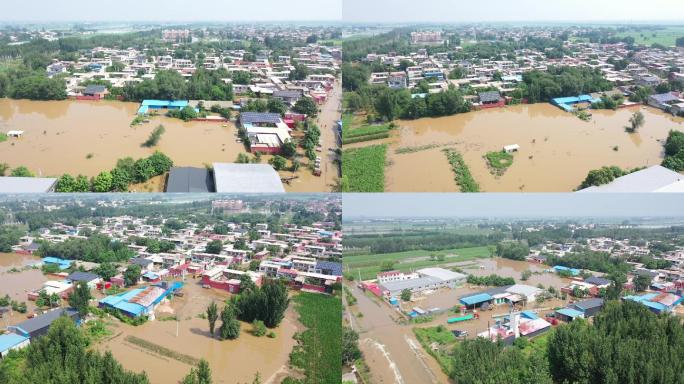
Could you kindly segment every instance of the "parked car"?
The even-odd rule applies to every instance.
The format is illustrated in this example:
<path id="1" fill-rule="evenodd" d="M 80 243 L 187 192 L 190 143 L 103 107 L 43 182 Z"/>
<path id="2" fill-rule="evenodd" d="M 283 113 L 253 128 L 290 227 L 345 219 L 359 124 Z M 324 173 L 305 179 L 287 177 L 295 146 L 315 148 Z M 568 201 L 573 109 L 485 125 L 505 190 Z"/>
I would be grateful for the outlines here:
<path id="1" fill-rule="evenodd" d="M 468 332 L 464 330 L 451 330 L 452 334 L 457 337 L 466 337 L 468 334 Z"/>

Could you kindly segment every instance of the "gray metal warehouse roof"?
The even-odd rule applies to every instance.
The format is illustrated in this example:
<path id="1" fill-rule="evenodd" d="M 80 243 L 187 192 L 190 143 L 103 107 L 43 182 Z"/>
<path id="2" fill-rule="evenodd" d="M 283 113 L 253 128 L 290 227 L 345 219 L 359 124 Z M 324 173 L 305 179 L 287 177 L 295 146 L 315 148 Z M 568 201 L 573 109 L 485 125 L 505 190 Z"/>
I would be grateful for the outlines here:
<path id="1" fill-rule="evenodd" d="M 221 193 L 262 193 L 285 192 L 283 185 L 277 172 L 269 164 L 250 164 L 228 163 L 213 163 L 214 175 L 214 180 L 216 192 Z"/>
<path id="2" fill-rule="evenodd" d="M 214 192 L 214 187 L 213 176 L 210 170 L 205 168 L 185 167 L 174 167 L 170 170 L 165 192 L 176 193 L 199 193 Z"/>
<path id="3" fill-rule="evenodd" d="M 610 193 L 631 192 L 652 192 L 660 190 L 681 180 L 684 180 L 684 175 L 681 174 L 659 165 L 656 165 L 618 178 L 610 183 L 604 185 L 589 187 L 578 192 L 606 192 Z"/>
<path id="4" fill-rule="evenodd" d="M 18 177 L 0 177 L 0 193 L 43 193 L 52 191 L 57 181 L 56 178 L 19 177 Z"/>

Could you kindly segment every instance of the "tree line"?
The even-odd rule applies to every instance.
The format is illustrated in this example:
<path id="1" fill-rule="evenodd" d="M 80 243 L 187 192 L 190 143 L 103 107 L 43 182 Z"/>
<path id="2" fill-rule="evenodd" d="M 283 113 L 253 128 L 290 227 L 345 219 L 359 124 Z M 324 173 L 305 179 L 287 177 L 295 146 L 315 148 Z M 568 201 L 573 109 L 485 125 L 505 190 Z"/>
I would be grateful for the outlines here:
<path id="1" fill-rule="evenodd" d="M 85 239 L 77 238 L 70 238 L 60 243 L 41 242 L 37 254 L 42 257 L 46 257 L 51 256 L 71 260 L 79 260 L 98 263 L 126 261 L 134 257 L 135 253 L 127 247 L 125 243 L 117 241 L 113 241 L 106 235 L 96 233 Z"/>
<path id="2" fill-rule="evenodd" d="M 58 179 L 55 189 L 58 192 L 96 192 L 100 193 L 113 191 L 120 192 L 127 191 L 130 184 L 146 182 L 153 177 L 164 174 L 170 170 L 173 165 L 173 161 L 166 155 L 156 150 L 153 154 L 146 158 L 141 158 L 135 161 L 130 157 L 123 158 L 118 160 L 115 168 L 110 171 L 104 171 L 89 180 L 86 176 L 80 175 L 74 177 L 69 174 L 64 174 Z"/>
<path id="3" fill-rule="evenodd" d="M 468 234 L 433 232 L 408 232 L 410 233 L 394 234 L 348 235 L 344 238 L 343 243 L 345 248 L 365 248 L 370 249 L 370 253 L 377 254 L 417 250 L 436 251 L 455 248 L 461 248 L 491 245 L 503 239 L 505 235 L 497 232 L 488 234 Z"/>

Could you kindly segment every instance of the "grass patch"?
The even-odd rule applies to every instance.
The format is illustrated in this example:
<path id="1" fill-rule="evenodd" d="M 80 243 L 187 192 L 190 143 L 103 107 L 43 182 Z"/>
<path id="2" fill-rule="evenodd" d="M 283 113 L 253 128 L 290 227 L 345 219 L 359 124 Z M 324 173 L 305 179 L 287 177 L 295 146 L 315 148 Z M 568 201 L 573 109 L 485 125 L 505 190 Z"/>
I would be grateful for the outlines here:
<path id="1" fill-rule="evenodd" d="M 8 138 L 8 136 L 4 133 L 0 132 L 0 142 L 3 142 L 7 140 Z"/>
<path id="2" fill-rule="evenodd" d="M 137 337 L 130 335 L 124 339 L 128 342 L 142 348 L 157 354 L 161 356 L 173 359 L 186 364 L 194 366 L 198 364 L 199 360 L 191 356 L 180 353 L 181 352 L 174 351 L 162 346 Z"/>
<path id="3" fill-rule="evenodd" d="M 367 125 L 352 129 L 352 121 L 353 117 L 350 115 L 346 115 L 343 118 L 343 133 L 342 138 L 343 144 L 349 144 L 366 141 L 381 139 L 389 137 L 389 132 L 392 128 L 392 124 L 372 125 Z"/>
<path id="4" fill-rule="evenodd" d="M 395 154 L 404 154 L 413 153 L 426 150 L 447 146 L 454 145 L 457 143 L 455 142 L 448 142 L 450 143 L 438 144 L 432 144 L 417 146 L 402 147 L 395 150 Z"/>
<path id="5" fill-rule="evenodd" d="M 450 352 L 457 341 L 457 338 L 444 326 L 440 325 L 440 326 L 425 328 L 414 328 L 413 331 L 417 339 L 425 351 L 435 358 L 445 374 L 452 378 L 453 368 Z M 434 345 L 436 348 L 432 349 Z"/>
<path id="6" fill-rule="evenodd" d="M 343 138 L 350 138 L 362 136 L 374 135 L 382 133 L 388 132 L 391 128 L 389 124 L 384 124 L 382 125 L 373 125 L 363 126 L 359 128 L 351 129 L 345 129 L 343 133 Z"/>
<path id="7" fill-rule="evenodd" d="M 342 312 L 341 301 L 339 297 L 302 292 L 293 298 L 295 308 L 299 315 L 299 321 L 307 328 L 304 332 L 294 335 L 298 343 L 290 354 L 290 361 L 291 365 L 302 370 L 305 376 L 302 382 L 303 384 L 326 383 L 341 383 L 341 369 L 342 353 L 340 340 L 342 340 L 342 326 L 341 322 Z"/>
<path id="8" fill-rule="evenodd" d="M 493 152 L 489 152 L 484 155 L 485 158 L 490 171 L 492 174 L 500 176 L 504 174 L 507 169 L 512 165 L 514 158 L 512 154 L 502 151 L 495 151 Z"/>
<path id="9" fill-rule="evenodd" d="M 366 147 L 343 150 L 342 157 L 342 170 L 343 174 L 342 187 L 343 192 L 384 192 L 384 173 L 387 145 L 375 145 Z"/>
<path id="10" fill-rule="evenodd" d="M 479 186 L 474 179 L 461 154 L 453 149 L 444 149 L 443 152 L 445 153 L 455 175 L 455 180 L 462 192 L 479 192 Z"/>
<path id="11" fill-rule="evenodd" d="M 382 271 L 381 266 L 382 262 L 391 261 L 395 263 L 393 269 L 405 272 L 416 269 L 443 265 L 451 263 L 466 261 L 490 257 L 490 252 L 487 246 L 477 247 L 461 248 L 432 252 L 420 250 L 416 251 L 408 251 L 384 254 L 371 254 L 352 256 L 344 255 L 343 262 L 346 269 L 357 279 L 360 273 L 362 281 L 376 278 L 377 274 Z M 431 254 L 440 255 L 445 255 L 444 261 L 427 259 Z M 426 259 L 411 261 L 405 261 L 408 259 L 415 259 L 425 257 Z"/>
<path id="12" fill-rule="evenodd" d="M 347 138 L 343 138 L 342 143 L 345 144 L 350 144 L 367 141 L 377 140 L 387 138 L 390 136 L 389 132 L 381 132 L 383 133 L 379 133 L 370 135 L 358 136 Z"/>

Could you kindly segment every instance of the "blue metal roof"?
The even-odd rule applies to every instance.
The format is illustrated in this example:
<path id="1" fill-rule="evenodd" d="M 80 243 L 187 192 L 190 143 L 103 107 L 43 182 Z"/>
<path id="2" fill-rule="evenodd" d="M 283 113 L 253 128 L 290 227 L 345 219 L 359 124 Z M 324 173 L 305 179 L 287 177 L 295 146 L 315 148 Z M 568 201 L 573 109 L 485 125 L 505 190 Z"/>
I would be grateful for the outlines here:
<path id="1" fill-rule="evenodd" d="M 493 299 L 494 298 L 490 295 L 486 293 L 479 293 L 481 294 L 477 294 L 469 296 L 462 297 L 459 301 L 463 304 L 466 305 L 472 305 L 481 303 L 489 301 Z"/>
<path id="2" fill-rule="evenodd" d="M 569 272 L 574 276 L 576 276 L 580 274 L 580 270 L 575 268 L 571 268 L 559 265 L 555 266 L 554 265 L 553 269 L 558 272 L 559 271 L 565 271 Z"/>
<path id="3" fill-rule="evenodd" d="M 141 305 L 128 302 L 146 288 L 138 288 L 130 291 L 126 292 L 116 295 L 108 296 L 100 300 L 100 303 L 104 304 L 111 307 L 133 315 L 138 316 L 142 314 L 146 309 L 146 308 Z"/>
<path id="4" fill-rule="evenodd" d="M 524 317 L 533 320 L 539 318 L 535 312 L 531 311 L 522 311 L 521 314 Z"/>
<path id="5" fill-rule="evenodd" d="M 6 351 L 15 346 L 28 340 L 28 338 L 14 333 L 8 333 L 10 334 L 0 335 L 0 352 Z"/>
<path id="6" fill-rule="evenodd" d="M 563 308 L 556 311 L 556 312 L 561 314 L 572 318 L 581 317 L 583 316 L 583 313 L 577 310 L 569 308 Z"/>
<path id="7" fill-rule="evenodd" d="M 189 105 L 189 101 L 185 100 L 143 100 L 140 106 L 145 106 L 153 108 L 183 108 Z"/>
<path id="8" fill-rule="evenodd" d="M 141 276 L 148 278 L 149 279 L 154 279 L 152 280 L 159 278 L 159 275 L 153 272 L 148 271 Z"/>
<path id="9" fill-rule="evenodd" d="M 72 262 L 71 260 L 66 260 L 54 257 L 44 257 L 42 260 L 43 263 L 50 264 L 55 264 L 59 265 L 60 269 L 65 269 L 69 268 Z"/>

